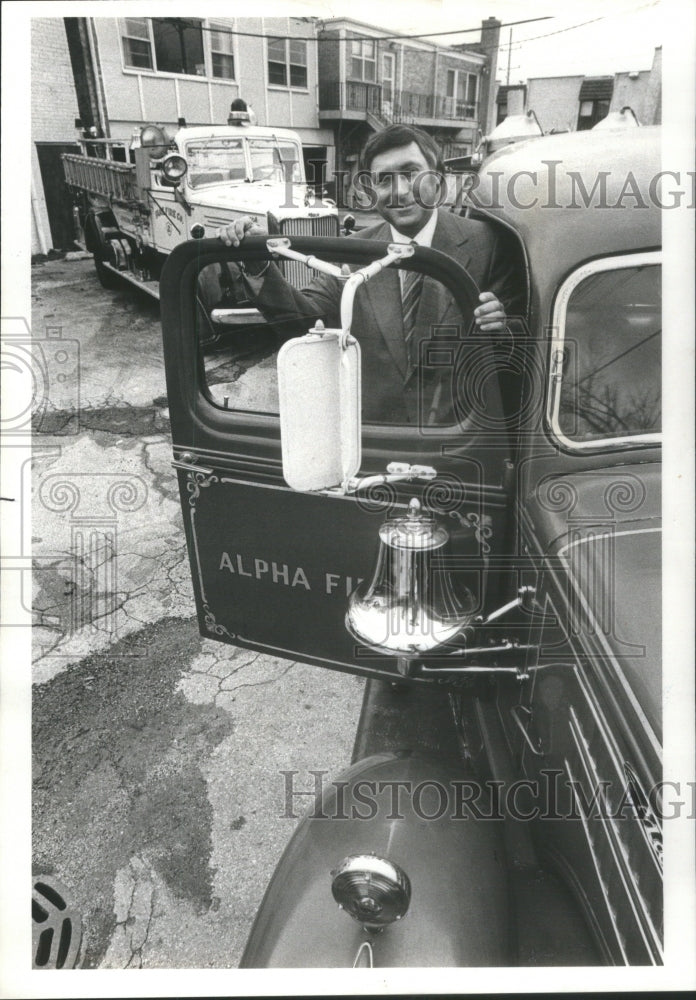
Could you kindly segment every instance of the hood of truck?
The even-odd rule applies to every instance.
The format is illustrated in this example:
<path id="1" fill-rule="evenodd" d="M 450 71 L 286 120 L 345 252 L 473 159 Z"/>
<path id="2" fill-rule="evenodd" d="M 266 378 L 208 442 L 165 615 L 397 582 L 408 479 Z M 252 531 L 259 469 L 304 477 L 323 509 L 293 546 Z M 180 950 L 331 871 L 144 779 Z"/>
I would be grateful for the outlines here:
<path id="1" fill-rule="evenodd" d="M 192 206 L 201 208 L 217 217 L 221 211 L 227 209 L 235 215 L 240 212 L 265 216 L 270 211 L 278 220 L 298 215 L 304 216 L 311 215 L 322 216 L 336 213 L 333 206 L 313 202 L 309 205 L 305 205 L 306 184 L 262 183 L 256 182 L 250 183 L 243 182 L 226 185 L 222 184 L 197 191 L 189 191 L 187 197 Z"/>

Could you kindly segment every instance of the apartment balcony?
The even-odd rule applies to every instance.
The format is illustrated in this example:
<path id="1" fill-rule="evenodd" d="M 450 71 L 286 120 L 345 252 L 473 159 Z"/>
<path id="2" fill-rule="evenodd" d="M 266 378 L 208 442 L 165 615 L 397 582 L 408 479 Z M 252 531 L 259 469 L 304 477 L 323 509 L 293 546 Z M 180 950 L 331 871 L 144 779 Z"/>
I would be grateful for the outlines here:
<path id="1" fill-rule="evenodd" d="M 342 120 L 366 121 L 376 128 L 395 122 L 436 127 L 455 127 L 478 122 L 478 102 L 466 102 L 452 97 L 422 94 L 406 91 L 396 91 L 389 97 L 380 84 L 350 81 L 342 82 L 322 82 L 319 87 L 319 116 L 321 121 Z"/>
<path id="2" fill-rule="evenodd" d="M 334 81 L 319 83 L 319 117 L 324 120 L 339 119 L 366 120 L 368 114 L 380 113 L 382 103 L 382 87 L 377 84 L 358 82 L 343 82 Z"/>

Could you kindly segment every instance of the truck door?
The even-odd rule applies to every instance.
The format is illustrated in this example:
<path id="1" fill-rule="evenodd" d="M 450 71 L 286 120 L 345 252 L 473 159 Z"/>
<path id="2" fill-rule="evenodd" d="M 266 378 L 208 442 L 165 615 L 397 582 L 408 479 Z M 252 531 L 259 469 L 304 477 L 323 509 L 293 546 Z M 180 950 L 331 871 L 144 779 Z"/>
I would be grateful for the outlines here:
<path id="1" fill-rule="evenodd" d="M 151 187 L 148 193 L 148 206 L 152 214 L 152 235 L 156 249 L 161 253 L 167 254 L 182 241 L 188 239 L 190 223 L 185 209 L 181 201 L 177 200 L 174 187 L 163 185 L 157 171 L 152 171 Z"/>
<path id="2" fill-rule="evenodd" d="M 250 237 L 236 250 L 213 240 L 190 241 L 177 247 L 167 260 L 161 279 L 162 324 L 173 445 L 200 629 L 207 638 L 368 676 L 396 676 L 396 661 L 356 645 L 344 626 L 348 596 L 375 565 L 379 527 L 386 516 L 404 512 L 414 495 L 450 529 L 453 573 L 462 575 L 484 609 L 500 598 L 499 564 L 507 528 L 509 449 L 489 335 L 477 338 L 467 324 L 451 322 L 452 312 L 440 312 L 418 345 L 424 375 L 415 391 L 416 420 L 362 423 L 362 474 L 383 473 L 390 461 L 435 466 L 439 477 L 432 483 L 391 485 L 356 495 L 293 492 L 283 481 L 274 348 L 289 332 L 282 322 L 260 331 L 232 331 L 225 345 L 206 355 L 199 339 L 196 293 L 200 276 L 234 271 L 237 260 L 271 260 L 264 237 Z M 471 278 L 448 255 L 417 247 L 409 266 L 424 272 L 423 299 L 443 294 L 469 317 L 478 291 Z M 355 239 L 292 238 L 293 250 L 357 268 L 387 254 L 387 243 Z M 391 267 L 364 287 L 369 307 L 378 316 L 398 275 Z M 386 313 L 383 327 L 375 332 L 388 359 L 395 348 L 393 324 L 402 320 Z M 432 380 L 451 396 L 449 409 L 433 411 Z M 378 385 L 363 360 L 363 388 Z M 394 375 L 385 363 L 384 381 Z"/>

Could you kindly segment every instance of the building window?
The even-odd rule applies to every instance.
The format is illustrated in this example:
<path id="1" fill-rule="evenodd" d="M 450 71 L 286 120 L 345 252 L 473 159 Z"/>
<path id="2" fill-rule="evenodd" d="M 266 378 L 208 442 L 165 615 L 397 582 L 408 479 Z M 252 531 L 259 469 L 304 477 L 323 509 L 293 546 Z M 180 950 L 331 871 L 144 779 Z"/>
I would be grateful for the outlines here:
<path id="1" fill-rule="evenodd" d="M 471 151 L 470 145 L 466 144 L 451 142 L 446 142 L 442 144 L 442 154 L 445 159 L 456 158 L 467 156 Z"/>
<path id="2" fill-rule="evenodd" d="M 210 42 L 212 76 L 217 78 L 234 79 L 233 36 L 229 30 L 222 25 L 211 23 Z"/>
<path id="3" fill-rule="evenodd" d="M 585 100 L 580 102 L 580 106 L 577 126 L 577 130 L 588 130 L 592 128 L 601 120 L 606 117 L 609 111 L 610 104 L 609 100 Z"/>
<path id="4" fill-rule="evenodd" d="M 202 29 L 202 21 L 198 19 L 160 18 L 152 18 L 152 23 L 157 69 L 162 72 L 190 75 L 206 75 L 203 50 Z"/>
<path id="5" fill-rule="evenodd" d="M 128 67 L 148 69 L 153 69 L 152 50 L 148 22 L 146 18 L 122 18 L 121 23 L 121 32 L 123 43 L 125 65 Z"/>
<path id="6" fill-rule="evenodd" d="M 376 44 L 374 40 L 368 39 L 354 39 L 351 43 L 351 78 L 363 81 L 372 82 L 376 81 Z"/>
<path id="7" fill-rule="evenodd" d="M 614 86 L 614 78 L 610 76 L 604 77 L 588 77 L 583 79 L 580 89 L 579 98 L 579 110 L 577 126 L 577 130 L 586 130 L 590 129 L 601 120 L 607 116 L 612 98 Z"/>
<path id="8" fill-rule="evenodd" d="M 293 87 L 307 88 L 307 46 L 305 40 L 291 40 L 289 42 L 290 85 Z"/>
<path id="9" fill-rule="evenodd" d="M 156 18 L 122 18 L 121 23 L 125 66 L 131 68 L 155 70 L 159 72 L 206 76 L 203 43 L 202 21 L 198 19 Z"/>
<path id="10" fill-rule="evenodd" d="M 307 48 L 306 41 L 299 39 L 274 39 L 270 38 L 267 43 L 268 61 L 268 84 L 281 86 L 305 89 L 307 85 Z"/>
<path id="11" fill-rule="evenodd" d="M 478 75 L 458 70 L 447 70 L 447 95 L 446 108 L 448 117 L 471 119 L 476 118 L 476 106 L 478 86 Z"/>

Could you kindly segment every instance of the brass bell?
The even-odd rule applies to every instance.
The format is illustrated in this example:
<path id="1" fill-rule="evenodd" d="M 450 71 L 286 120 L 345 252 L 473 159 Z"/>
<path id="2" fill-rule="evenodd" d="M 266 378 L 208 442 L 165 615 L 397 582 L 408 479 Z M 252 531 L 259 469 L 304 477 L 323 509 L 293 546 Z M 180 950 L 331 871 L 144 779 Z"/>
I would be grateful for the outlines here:
<path id="1" fill-rule="evenodd" d="M 456 587 L 446 564 L 449 532 L 424 511 L 416 498 L 410 500 L 408 514 L 386 520 L 380 528 L 380 547 L 376 567 L 371 579 L 357 588 L 350 598 L 345 623 L 350 634 L 361 643 L 387 655 L 411 659 L 432 652 L 451 640 L 475 617 L 476 600 L 470 590 L 462 586 Z"/>

